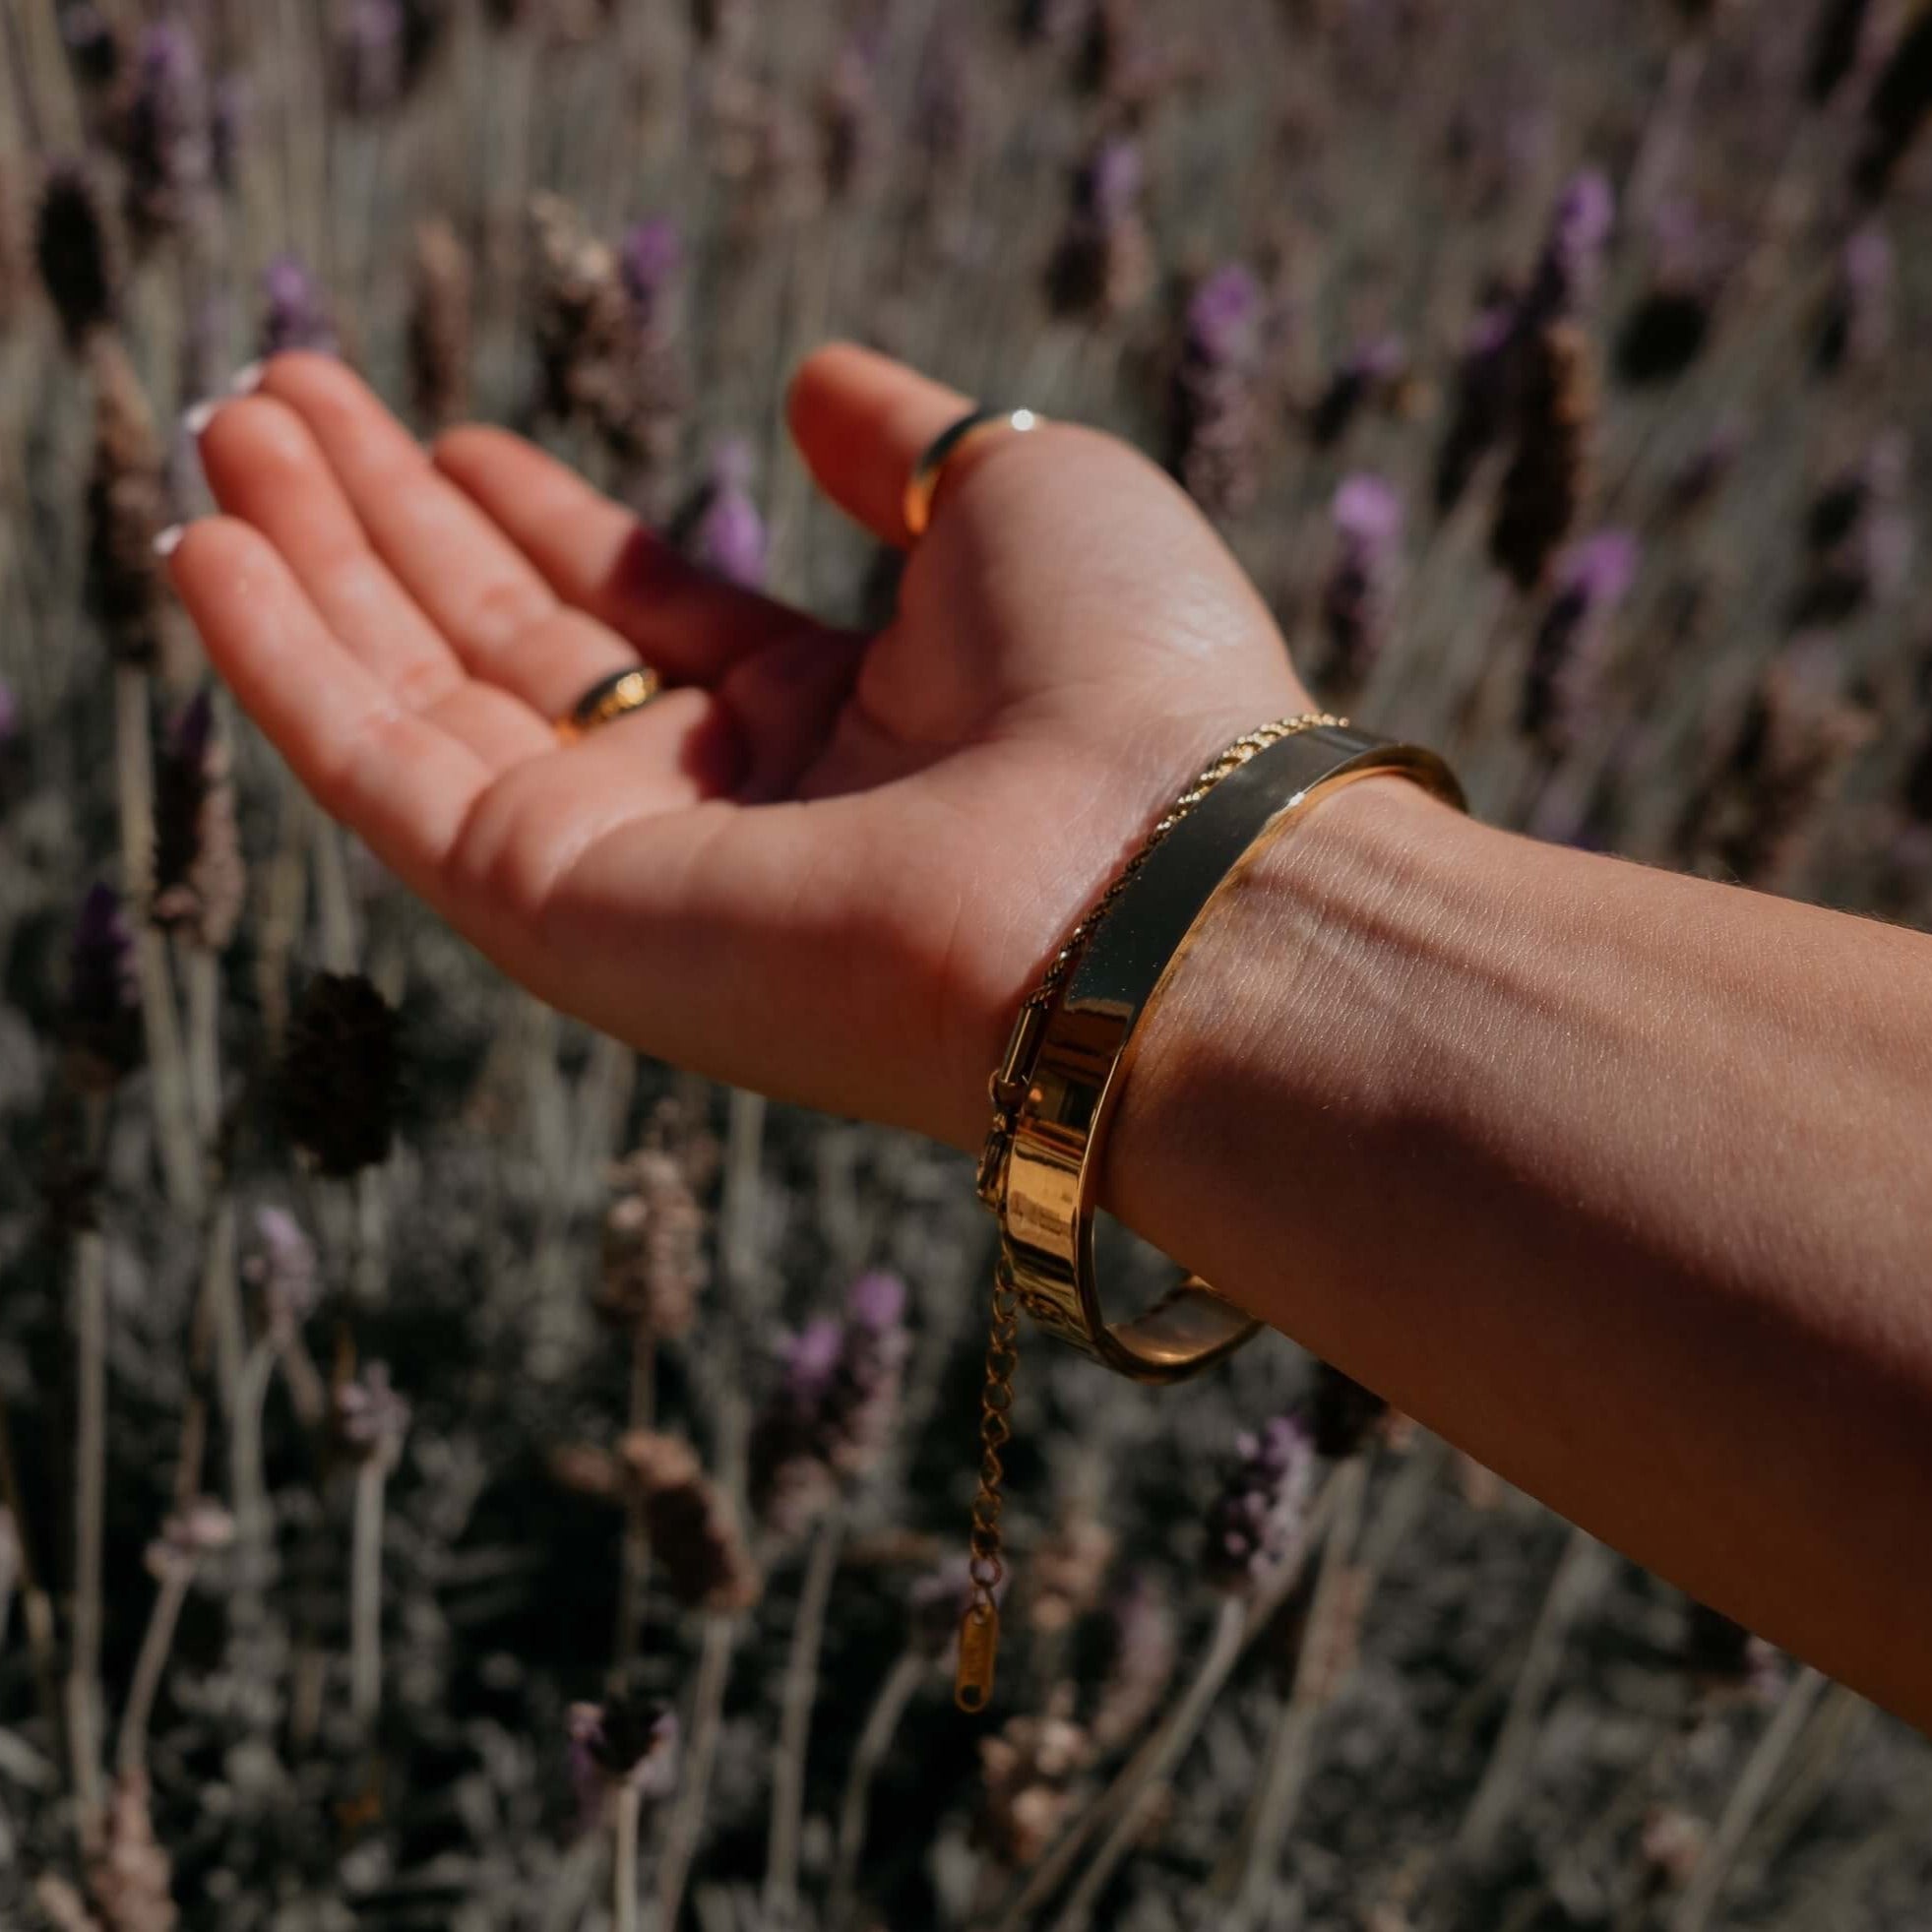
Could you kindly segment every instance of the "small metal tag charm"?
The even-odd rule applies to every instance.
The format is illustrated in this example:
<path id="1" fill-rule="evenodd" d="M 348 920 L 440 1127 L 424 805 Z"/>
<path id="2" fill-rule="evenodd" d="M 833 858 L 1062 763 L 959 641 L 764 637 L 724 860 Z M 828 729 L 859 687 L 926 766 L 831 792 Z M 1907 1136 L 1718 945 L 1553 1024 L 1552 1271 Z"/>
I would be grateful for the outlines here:
<path id="1" fill-rule="evenodd" d="M 959 1636 L 956 1680 L 956 1703 L 962 1711 L 975 1714 L 987 1708 L 992 1694 L 999 1638 L 999 1613 L 996 1603 L 977 1594 L 963 1615 Z"/>

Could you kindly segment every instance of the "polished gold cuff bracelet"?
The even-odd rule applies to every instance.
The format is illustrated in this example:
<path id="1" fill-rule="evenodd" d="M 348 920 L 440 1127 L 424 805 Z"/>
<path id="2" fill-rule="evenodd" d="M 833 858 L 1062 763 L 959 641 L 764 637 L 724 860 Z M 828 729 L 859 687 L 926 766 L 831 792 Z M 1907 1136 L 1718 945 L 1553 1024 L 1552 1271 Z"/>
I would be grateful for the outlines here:
<path id="1" fill-rule="evenodd" d="M 1461 786 L 1441 758 L 1422 748 L 1375 737 L 1324 717 L 1294 721 L 1215 779 L 1140 856 L 1102 905 L 1050 1002 L 1024 1008 L 993 1085 L 996 1106 L 1012 1102 L 996 1124 L 982 1168 L 982 1190 L 1001 1216 L 1001 1263 L 1022 1308 L 1044 1328 L 1123 1374 L 1152 1383 L 1179 1379 L 1225 1355 L 1255 1330 L 1253 1321 L 1194 1277 L 1130 1322 L 1107 1321 L 1093 1277 L 1092 1223 L 1105 1133 L 1133 1061 L 1138 1024 L 1165 987 L 1214 901 L 1266 844 L 1329 793 L 1361 778 L 1399 773 L 1465 810 Z"/>
<path id="2" fill-rule="evenodd" d="M 1262 849 L 1334 789 L 1383 773 L 1406 777 L 1458 809 L 1467 810 L 1462 786 L 1432 751 L 1358 731 L 1328 714 L 1308 714 L 1261 727 L 1233 743 L 1183 792 L 1058 954 L 1019 1017 L 990 1090 L 995 1113 L 979 1167 L 978 1192 L 1001 1222 L 981 1425 L 981 1477 L 972 1512 L 970 1585 L 960 1635 L 956 1696 L 963 1710 L 981 1711 L 990 1699 L 999 1627 L 997 1594 L 1003 1574 L 1000 1513 L 1020 1309 L 1057 1337 L 1133 1379 L 1163 1384 L 1195 1373 L 1233 1351 L 1260 1324 L 1190 1275 L 1151 1309 L 1121 1323 L 1107 1320 L 1094 1277 L 1092 1228 L 1106 1130 L 1132 1065 L 1138 1023 L 1160 996 L 1215 899 Z"/>

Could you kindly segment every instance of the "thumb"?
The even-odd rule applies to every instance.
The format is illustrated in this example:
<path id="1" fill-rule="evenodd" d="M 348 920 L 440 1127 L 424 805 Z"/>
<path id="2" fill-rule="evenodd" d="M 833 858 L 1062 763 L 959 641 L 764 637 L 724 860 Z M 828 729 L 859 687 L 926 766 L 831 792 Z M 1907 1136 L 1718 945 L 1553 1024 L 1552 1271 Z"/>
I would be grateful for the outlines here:
<path id="1" fill-rule="evenodd" d="M 795 372 L 786 403 L 791 435 L 815 479 L 828 496 L 881 541 L 902 548 L 912 543 L 901 510 L 905 482 L 922 452 L 943 430 L 973 406 L 968 399 L 884 355 L 851 343 L 834 343 L 812 353 Z"/>

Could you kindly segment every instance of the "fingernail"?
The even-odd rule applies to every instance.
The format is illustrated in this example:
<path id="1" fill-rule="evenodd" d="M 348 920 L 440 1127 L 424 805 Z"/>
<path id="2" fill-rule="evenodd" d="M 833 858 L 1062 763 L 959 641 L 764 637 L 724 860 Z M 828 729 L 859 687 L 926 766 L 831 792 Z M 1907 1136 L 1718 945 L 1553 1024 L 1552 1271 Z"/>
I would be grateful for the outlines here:
<path id="1" fill-rule="evenodd" d="M 199 440 L 206 431 L 224 399 L 211 398 L 197 402 L 183 412 L 182 422 L 185 429 L 192 438 Z"/>
<path id="2" fill-rule="evenodd" d="M 230 394 L 237 397 L 249 395 L 259 388 L 264 375 L 264 362 L 257 360 L 246 365 L 235 374 L 230 383 Z"/>
<path id="3" fill-rule="evenodd" d="M 170 557 L 180 544 L 185 534 L 185 527 L 178 524 L 167 527 L 154 538 L 154 548 L 156 555 L 164 560 Z"/>

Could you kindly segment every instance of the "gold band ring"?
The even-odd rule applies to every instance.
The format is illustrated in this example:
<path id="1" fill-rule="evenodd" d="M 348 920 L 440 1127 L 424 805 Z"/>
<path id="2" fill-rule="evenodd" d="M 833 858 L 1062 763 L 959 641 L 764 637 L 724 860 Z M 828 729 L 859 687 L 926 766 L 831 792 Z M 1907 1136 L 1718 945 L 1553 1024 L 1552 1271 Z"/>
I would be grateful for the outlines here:
<path id="1" fill-rule="evenodd" d="M 928 444 L 914 465 L 904 486 L 902 510 L 905 530 L 915 538 L 923 534 L 930 521 L 932 506 L 946 464 L 969 441 L 986 432 L 1002 429 L 1025 433 L 1041 426 L 1045 419 L 1030 408 L 1004 409 L 976 407 L 954 421 Z"/>
<path id="2" fill-rule="evenodd" d="M 597 726 L 648 705 L 662 693 L 663 687 L 658 674 L 648 666 L 631 666 L 598 679 L 553 724 L 560 742 L 573 743 Z"/>

